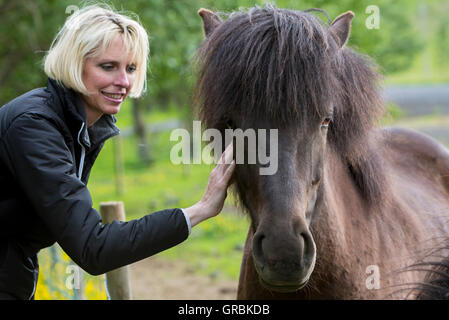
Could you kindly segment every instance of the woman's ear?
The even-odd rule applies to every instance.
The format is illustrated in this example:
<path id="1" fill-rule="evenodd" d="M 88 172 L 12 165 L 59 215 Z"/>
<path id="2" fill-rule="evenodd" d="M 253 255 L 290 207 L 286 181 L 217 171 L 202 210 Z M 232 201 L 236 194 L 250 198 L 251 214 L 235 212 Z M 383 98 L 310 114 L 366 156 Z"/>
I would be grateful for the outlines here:
<path id="1" fill-rule="evenodd" d="M 348 11 L 348 12 L 342 14 L 337 17 L 331 24 L 329 28 L 329 31 L 334 37 L 341 49 L 347 42 L 348 41 L 351 27 L 351 22 L 355 15 L 352 11 Z"/>
<path id="2" fill-rule="evenodd" d="M 214 31 L 216 27 L 220 25 L 222 22 L 221 18 L 213 12 L 209 10 L 202 8 L 198 11 L 198 13 L 201 17 L 203 21 L 203 27 L 204 33 L 206 38 Z"/>

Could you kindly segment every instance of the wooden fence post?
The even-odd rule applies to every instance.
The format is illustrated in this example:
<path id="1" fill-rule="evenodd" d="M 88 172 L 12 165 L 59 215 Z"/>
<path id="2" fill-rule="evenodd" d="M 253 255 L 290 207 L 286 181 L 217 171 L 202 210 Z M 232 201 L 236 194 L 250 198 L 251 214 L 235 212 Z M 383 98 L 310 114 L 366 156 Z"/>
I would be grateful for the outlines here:
<path id="1" fill-rule="evenodd" d="M 129 268 L 128 266 L 125 266 L 106 273 L 106 288 L 108 295 L 111 300 L 131 300 L 132 296 L 130 283 Z M 124 206 L 123 202 L 104 202 L 100 204 L 100 212 L 104 224 L 109 223 L 115 220 L 124 221 L 126 220 Z"/>

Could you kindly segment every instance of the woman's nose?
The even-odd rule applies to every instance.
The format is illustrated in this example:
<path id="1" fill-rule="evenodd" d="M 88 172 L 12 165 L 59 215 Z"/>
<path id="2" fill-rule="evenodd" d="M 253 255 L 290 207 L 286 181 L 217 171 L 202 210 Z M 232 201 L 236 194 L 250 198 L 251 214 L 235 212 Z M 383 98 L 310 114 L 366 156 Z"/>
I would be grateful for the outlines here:
<path id="1" fill-rule="evenodd" d="M 119 86 L 124 88 L 128 88 L 130 85 L 129 77 L 126 71 L 127 70 L 120 70 L 117 75 L 114 82 L 114 85 Z"/>

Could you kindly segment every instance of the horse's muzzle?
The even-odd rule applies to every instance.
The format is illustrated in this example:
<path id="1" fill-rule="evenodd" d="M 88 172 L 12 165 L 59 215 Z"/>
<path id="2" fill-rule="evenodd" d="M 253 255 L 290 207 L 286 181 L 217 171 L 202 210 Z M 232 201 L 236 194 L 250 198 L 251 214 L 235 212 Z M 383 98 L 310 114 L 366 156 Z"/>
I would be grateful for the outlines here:
<path id="1" fill-rule="evenodd" d="M 253 255 L 255 266 L 259 276 L 261 284 L 266 288 L 272 291 L 281 292 L 294 292 L 303 288 L 309 280 L 314 268 L 316 259 L 316 247 L 313 239 L 309 231 L 303 232 L 298 236 L 279 235 L 266 236 L 263 232 L 256 232 L 253 241 Z"/>

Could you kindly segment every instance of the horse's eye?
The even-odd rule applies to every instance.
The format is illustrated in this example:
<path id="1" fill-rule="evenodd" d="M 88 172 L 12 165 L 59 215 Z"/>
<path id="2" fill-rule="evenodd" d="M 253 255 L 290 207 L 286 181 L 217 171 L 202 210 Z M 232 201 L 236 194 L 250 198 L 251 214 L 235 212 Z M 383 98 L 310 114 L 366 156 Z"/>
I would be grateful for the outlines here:
<path id="1" fill-rule="evenodd" d="M 326 117 L 323 121 L 321 125 L 322 128 L 327 128 L 329 125 L 331 121 L 331 118 L 330 117 Z"/>

